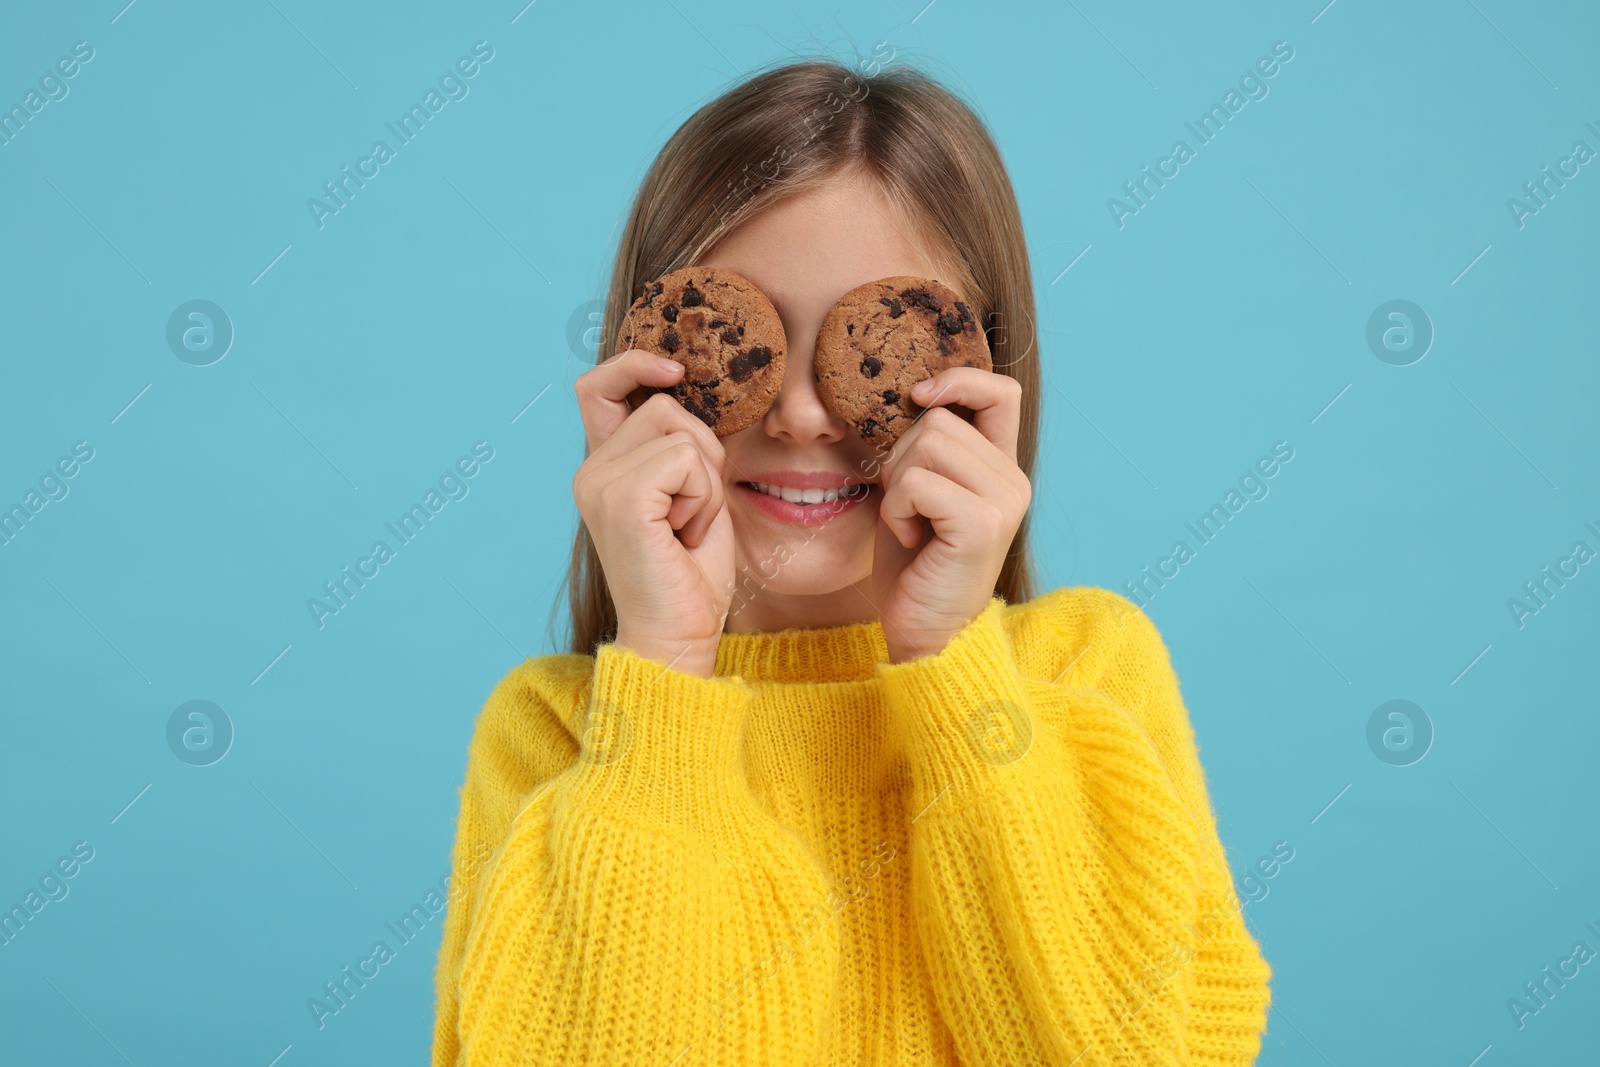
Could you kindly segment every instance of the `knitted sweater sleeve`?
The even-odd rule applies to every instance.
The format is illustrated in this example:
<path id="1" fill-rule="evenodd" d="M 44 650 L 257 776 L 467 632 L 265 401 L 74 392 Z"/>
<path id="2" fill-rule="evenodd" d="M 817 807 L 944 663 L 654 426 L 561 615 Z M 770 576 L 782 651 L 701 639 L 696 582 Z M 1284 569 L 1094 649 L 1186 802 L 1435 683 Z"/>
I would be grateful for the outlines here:
<path id="1" fill-rule="evenodd" d="M 703 678 L 674 670 L 611 643 L 597 648 L 592 684 L 581 690 L 566 767 L 509 806 L 516 810 L 503 834 L 483 829 L 484 815 L 508 808 L 500 771 L 519 762 L 490 735 L 470 750 L 454 864 L 476 882 L 470 891 L 453 886 L 439 967 L 434 1067 L 673 1062 L 691 1050 L 699 1063 L 810 1064 L 821 1042 L 839 951 L 836 925 L 804 921 L 831 886 L 806 846 L 761 807 L 738 763 L 739 742 L 754 692 L 740 677 Z M 475 861 L 477 836 L 497 837 L 493 858 Z M 561 712 L 534 708 L 547 720 Z"/>
<path id="2" fill-rule="evenodd" d="M 1218 836 L 1194 737 L 1165 645 L 1148 617 L 1115 592 L 1049 593 L 1018 628 L 1016 648 L 998 597 L 936 654 L 878 669 L 912 777 L 911 858 L 915 920 L 940 1007 L 963 1062 L 991 1065 L 1038 1064 L 1244 1065 L 1255 1062 L 1266 1020 L 1271 972 L 1246 926 Z"/>

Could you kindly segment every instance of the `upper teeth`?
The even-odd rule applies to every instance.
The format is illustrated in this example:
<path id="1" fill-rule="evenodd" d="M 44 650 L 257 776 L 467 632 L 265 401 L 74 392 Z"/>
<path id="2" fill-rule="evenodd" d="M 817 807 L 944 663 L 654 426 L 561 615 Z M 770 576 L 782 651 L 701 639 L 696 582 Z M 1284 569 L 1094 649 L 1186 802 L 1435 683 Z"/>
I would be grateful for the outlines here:
<path id="1" fill-rule="evenodd" d="M 861 487 L 852 487 L 846 490 L 836 488 L 820 489 L 801 489 L 784 486 L 778 486 L 757 482 L 752 482 L 753 487 L 764 493 L 792 503 L 813 504 L 838 500 L 841 495 L 854 496 Z"/>

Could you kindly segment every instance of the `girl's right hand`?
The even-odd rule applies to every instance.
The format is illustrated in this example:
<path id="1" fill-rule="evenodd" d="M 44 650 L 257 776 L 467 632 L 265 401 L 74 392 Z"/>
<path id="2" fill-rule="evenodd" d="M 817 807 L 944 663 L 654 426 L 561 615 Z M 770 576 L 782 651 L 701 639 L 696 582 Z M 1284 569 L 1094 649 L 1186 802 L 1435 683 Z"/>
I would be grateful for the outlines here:
<path id="1" fill-rule="evenodd" d="M 670 386 L 685 372 L 682 364 L 636 348 L 616 355 L 576 378 L 575 389 L 590 451 L 573 478 L 574 499 L 599 556 L 618 616 L 616 644 L 685 672 L 711 677 L 734 585 L 733 529 L 725 501 L 723 474 L 725 452 L 719 439 L 670 394 L 656 394 L 631 412 L 625 398 L 640 386 Z"/>

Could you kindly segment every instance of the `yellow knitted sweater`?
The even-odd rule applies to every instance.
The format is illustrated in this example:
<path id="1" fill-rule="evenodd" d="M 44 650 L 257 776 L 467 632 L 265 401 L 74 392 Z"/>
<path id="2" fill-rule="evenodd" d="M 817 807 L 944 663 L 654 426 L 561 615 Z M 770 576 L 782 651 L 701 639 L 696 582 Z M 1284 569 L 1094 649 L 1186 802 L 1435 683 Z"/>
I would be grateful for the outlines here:
<path id="1" fill-rule="evenodd" d="M 1240 1065 L 1254 1062 L 1266 1021 L 1271 971 L 1243 920 L 1170 656 L 1152 621 L 1118 593 L 1075 586 L 1014 606 L 997 597 L 937 654 L 890 665 L 881 622 L 722 637 L 712 679 L 688 674 L 607 643 L 592 656 L 555 655 L 525 660 L 500 681 L 479 716 L 468 754 L 437 977 L 433 1067 L 774 1065 Z"/>

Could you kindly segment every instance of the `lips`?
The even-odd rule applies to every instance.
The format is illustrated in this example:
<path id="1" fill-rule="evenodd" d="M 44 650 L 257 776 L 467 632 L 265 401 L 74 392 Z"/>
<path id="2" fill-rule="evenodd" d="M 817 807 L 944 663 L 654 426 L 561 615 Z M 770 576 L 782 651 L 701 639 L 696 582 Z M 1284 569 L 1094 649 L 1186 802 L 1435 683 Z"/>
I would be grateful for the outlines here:
<path id="1" fill-rule="evenodd" d="M 781 522 L 802 525 L 815 525 L 831 521 L 848 512 L 860 507 L 880 490 L 878 485 L 858 481 L 845 485 L 848 478 L 815 473 L 810 480 L 820 480 L 831 477 L 835 485 L 800 488 L 788 483 L 797 479 L 787 477 L 782 485 L 759 481 L 738 483 L 739 495 L 750 503 L 755 510 Z M 797 499 L 789 499 L 769 494 L 773 490 Z M 816 502 L 807 503 L 808 497 Z"/>
<path id="2" fill-rule="evenodd" d="M 810 505 L 832 502 L 842 497 L 854 496 L 869 491 L 863 485 L 856 485 L 839 488 L 798 488 L 788 485 L 778 485 L 755 481 L 740 484 L 750 485 L 772 497 L 782 499 L 791 503 Z"/>
<path id="3" fill-rule="evenodd" d="M 871 484 L 871 480 L 857 476 L 824 470 L 807 471 L 787 469 L 783 470 L 757 471 L 748 475 L 743 481 L 800 489 L 816 489 L 841 488 L 863 484 Z"/>

